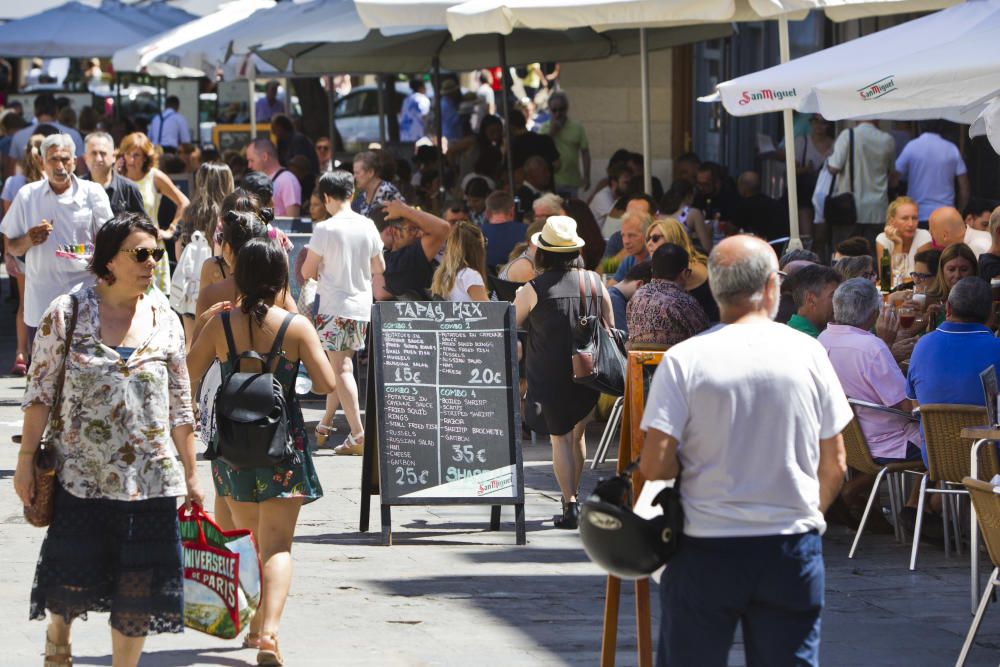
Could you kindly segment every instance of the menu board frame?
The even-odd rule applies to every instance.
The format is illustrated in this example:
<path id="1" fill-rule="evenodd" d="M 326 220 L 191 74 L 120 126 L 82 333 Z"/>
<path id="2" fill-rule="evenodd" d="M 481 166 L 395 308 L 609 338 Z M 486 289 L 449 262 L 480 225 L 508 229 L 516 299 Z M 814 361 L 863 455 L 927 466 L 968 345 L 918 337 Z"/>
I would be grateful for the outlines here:
<path id="1" fill-rule="evenodd" d="M 520 385 L 517 358 L 517 337 L 515 312 L 512 305 L 494 302 L 475 302 L 463 305 L 452 302 L 385 302 L 373 304 L 368 340 L 369 351 L 364 456 L 362 466 L 362 496 L 360 526 L 361 533 L 368 530 L 372 495 L 381 495 L 382 544 L 391 545 L 391 505 L 491 505 L 490 530 L 499 530 L 501 505 L 513 505 L 515 510 L 515 528 L 517 545 L 525 544 L 523 457 L 521 447 Z M 403 308 L 409 313 L 416 313 L 420 333 L 435 332 L 441 335 L 458 334 L 473 336 L 477 333 L 501 334 L 505 382 L 500 382 L 498 387 L 475 386 L 476 390 L 502 391 L 507 407 L 505 466 L 510 470 L 509 495 L 481 495 L 461 493 L 461 486 L 456 494 L 456 484 L 449 484 L 449 493 L 436 494 L 432 490 L 445 488 L 447 484 L 439 483 L 417 493 L 398 494 L 394 471 L 392 435 L 387 428 L 388 388 L 400 387 L 395 377 L 387 377 L 385 363 L 388 336 L 396 335 L 405 329 L 387 329 L 386 325 L 399 326 L 396 316 L 401 312 Z M 500 307 L 504 308 L 502 326 L 485 330 L 469 326 L 460 311 L 474 313 L 486 310 L 495 322 Z M 434 383 L 422 382 L 421 390 L 433 386 L 438 402 L 442 397 L 442 387 L 437 376 Z M 419 314 L 432 312 L 453 315 L 437 323 L 430 317 L 421 320 Z M 475 479 L 489 478 L 488 473 L 498 472 L 501 478 L 503 468 L 494 468 Z M 437 465 L 440 470 L 444 456 L 438 444 Z M 441 437 L 441 415 L 437 413 L 437 438 Z M 440 356 L 440 337 L 436 335 L 435 354 Z"/>

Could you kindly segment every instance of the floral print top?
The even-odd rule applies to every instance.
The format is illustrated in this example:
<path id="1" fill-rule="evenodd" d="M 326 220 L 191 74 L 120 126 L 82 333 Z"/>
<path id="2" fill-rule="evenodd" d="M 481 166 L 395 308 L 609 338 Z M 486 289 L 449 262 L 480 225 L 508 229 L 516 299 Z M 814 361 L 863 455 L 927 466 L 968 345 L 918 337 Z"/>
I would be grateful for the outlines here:
<path id="1" fill-rule="evenodd" d="M 168 301 L 154 289 L 142 298 L 154 308 L 154 330 L 124 362 L 119 352 L 100 341 L 99 302 L 94 287 L 78 291 L 79 310 L 62 392 L 62 432 L 53 438 L 59 480 L 66 491 L 79 498 L 135 501 L 153 498 L 183 496 L 186 492 L 184 471 L 171 437 L 172 428 L 194 423 L 183 332 L 179 319 L 170 311 Z M 55 300 L 43 315 L 36 334 L 31 367 L 21 408 L 37 404 L 52 405 L 55 386 L 64 356 L 66 331 L 72 312 L 71 296 L 65 295 Z"/>
<path id="2" fill-rule="evenodd" d="M 365 191 L 359 191 L 356 196 L 352 205 L 352 209 L 364 217 L 371 218 L 375 210 L 381 206 L 386 202 L 398 199 L 403 199 L 398 189 L 389 181 L 381 180 L 370 203 L 367 199 Z"/>

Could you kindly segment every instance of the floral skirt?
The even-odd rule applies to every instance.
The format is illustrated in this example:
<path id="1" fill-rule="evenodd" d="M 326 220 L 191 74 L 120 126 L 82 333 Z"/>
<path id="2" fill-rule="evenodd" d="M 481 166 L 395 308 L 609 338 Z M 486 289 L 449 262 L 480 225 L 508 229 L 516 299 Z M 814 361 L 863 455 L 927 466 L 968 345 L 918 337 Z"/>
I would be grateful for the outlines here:
<path id="1" fill-rule="evenodd" d="M 318 313 L 315 318 L 315 324 L 324 350 L 332 352 L 353 351 L 364 349 L 367 330 L 370 323 Z"/>
<path id="2" fill-rule="evenodd" d="M 264 468 L 236 468 L 218 460 L 213 460 L 211 465 L 213 481 L 217 495 L 230 497 L 236 501 L 257 503 L 274 498 L 304 498 L 304 505 L 322 497 L 323 493 L 307 443 L 304 427 L 297 427 L 294 431 L 296 449 L 299 456 L 299 462 Z"/>
<path id="3" fill-rule="evenodd" d="M 37 565 L 30 601 L 30 619 L 45 620 L 45 611 L 60 615 L 68 622 L 77 617 L 86 618 L 88 612 L 110 612 L 110 626 L 128 637 L 140 637 L 156 633 L 178 633 L 183 631 L 183 575 L 176 498 L 159 498 L 137 501 L 77 498 L 57 485 L 53 521 L 47 530 Z"/>

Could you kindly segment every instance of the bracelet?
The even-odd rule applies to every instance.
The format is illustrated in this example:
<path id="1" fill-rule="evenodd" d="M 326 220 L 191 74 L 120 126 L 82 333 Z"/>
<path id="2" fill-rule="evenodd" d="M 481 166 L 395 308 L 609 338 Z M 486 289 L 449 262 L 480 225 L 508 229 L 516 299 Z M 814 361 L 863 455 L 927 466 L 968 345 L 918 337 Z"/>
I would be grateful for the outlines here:
<path id="1" fill-rule="evenodd" d="M 34 456 L 35 452 L 35 451 L 28 452 L 26 451 L 19 451 L 18 454 L 19 457 L 24 456 Z"/>

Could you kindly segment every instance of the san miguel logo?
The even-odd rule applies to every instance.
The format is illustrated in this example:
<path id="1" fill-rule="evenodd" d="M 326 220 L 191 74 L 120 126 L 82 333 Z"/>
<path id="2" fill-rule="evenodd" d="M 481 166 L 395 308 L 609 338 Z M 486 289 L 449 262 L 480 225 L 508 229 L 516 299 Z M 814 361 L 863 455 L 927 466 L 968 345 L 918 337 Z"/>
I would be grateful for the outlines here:
<path id="1" fill-rule="evenodd" d="M 875 82 L 861 88 L 857 90 L 862 100 L 866 101 L 876 99 L 884 96 L 898 89 L 894 80 L 894 75 L 889 75 Z"/>
<path id="2" fill-rule="evenodd" d="M 740 105 L 747 105 L 753 102 L 768 100 L 769 101 L 779 101 L 788 98 L 797 96 L 797 88 L 783 90 L 765 89 L 754 91 L 743 91 L 738 103 Z"/>

